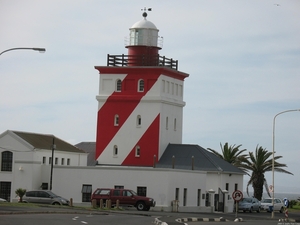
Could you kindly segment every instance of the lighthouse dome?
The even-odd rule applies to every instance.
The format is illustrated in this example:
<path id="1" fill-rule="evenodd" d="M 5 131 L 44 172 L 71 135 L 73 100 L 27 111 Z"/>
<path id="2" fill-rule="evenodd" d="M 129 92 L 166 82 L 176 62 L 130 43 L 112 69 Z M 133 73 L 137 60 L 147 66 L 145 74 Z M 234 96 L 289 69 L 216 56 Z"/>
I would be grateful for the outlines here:
<path id="1" fill-rule="evenodd" d="M 142 20 L 135 23 L 131 28 L 132 29 L 138 29 L 142 28 L 147 29 L 153 29 L 157 30 L 156 26 L 151 22 L 147 20 L 146 19 L 146 18 Z"/>

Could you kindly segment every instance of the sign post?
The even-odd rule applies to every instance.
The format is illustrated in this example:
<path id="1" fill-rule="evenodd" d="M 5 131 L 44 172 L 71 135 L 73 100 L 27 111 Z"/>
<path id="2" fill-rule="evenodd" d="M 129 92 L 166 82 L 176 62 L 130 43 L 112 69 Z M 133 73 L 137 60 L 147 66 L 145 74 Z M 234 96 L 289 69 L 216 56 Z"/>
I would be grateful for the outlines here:
<path id="1" fill-rule="evenodd" d="M 235 210 L 236 214 L 236 218 L 237 218 L 238 210 L 238 203 L 241 199 L 242 201 L 243 195 L 243 193 L 241 191 L 237 190 L 232 193 L 232 197 L 235 201 L 235 205 L 236 209 Z"/>

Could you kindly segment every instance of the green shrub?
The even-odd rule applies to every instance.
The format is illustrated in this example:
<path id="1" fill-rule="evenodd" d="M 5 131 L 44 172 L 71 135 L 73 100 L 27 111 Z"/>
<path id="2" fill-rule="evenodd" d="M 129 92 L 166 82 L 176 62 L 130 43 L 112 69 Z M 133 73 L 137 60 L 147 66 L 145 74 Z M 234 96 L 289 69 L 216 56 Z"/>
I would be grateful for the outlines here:
<path id="1" fill-rule="evenodd" d="M 20 201 L 21 203 L 24 195 L 25 195 L 26 191 L 26 189 L 19 188 L 15 190 L 15 194 L 20 197 Z"/>

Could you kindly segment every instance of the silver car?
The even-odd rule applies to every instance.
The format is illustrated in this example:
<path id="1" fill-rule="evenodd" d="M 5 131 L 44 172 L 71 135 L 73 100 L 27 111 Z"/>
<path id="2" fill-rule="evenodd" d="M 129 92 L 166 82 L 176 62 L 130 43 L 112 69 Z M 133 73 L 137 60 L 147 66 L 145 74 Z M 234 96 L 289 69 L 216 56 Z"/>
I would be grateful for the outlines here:
<path id="1" fill-rule="evenodd" d="M 244 212 L 249 211 L 251 213 L 254 211 L 258 212 L 259 214 L 261 205 L 260 202 L 259 203 L 258 199 L 251 197 L 248 198 L 243 198 L 240 202 L 239 200 L 238 206 L 238 210 L 242 210 Z"/>
<path id="2" fill-rule="evenodd" d="M 61 205 L 69 205 L 69 201 L 66 199 L 59 196 L 48 190 L 39 190 L 35 191 L 27 191 L 24 196 L 23 195 L 22 201 L 26 203 L 35 203 L 42 204 Z"/>
<path id="3" fill-rule="evenodd" d="M 270 207 L 271 205 L 272 207 L 272 198 L 268 198 L 261 200 L 261 210 L 264 210 L 268 212 L 271 212 Z M 274 198 L 274 211 L 279 211 L 281 214 L 284 210 L 284 204 L 281 199 L 277 198 Z"/>

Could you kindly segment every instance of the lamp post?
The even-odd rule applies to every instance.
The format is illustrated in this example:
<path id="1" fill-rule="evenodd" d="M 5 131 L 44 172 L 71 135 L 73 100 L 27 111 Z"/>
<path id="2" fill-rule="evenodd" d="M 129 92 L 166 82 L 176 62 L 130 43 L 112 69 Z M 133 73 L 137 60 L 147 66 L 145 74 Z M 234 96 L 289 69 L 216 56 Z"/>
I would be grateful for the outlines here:
<path id="1" fill-rule="evenodd" d="M 8 49 L 0 53 L 0 55 L 1 55 L 6 52 L 16 50 L 29 50 L 40 51 L 38 52 L 43 53 L 47 50 L 44 48 L 33 48 L 21 47 L 17 47 L 19 48 L 14 48 Z"/>
<path id="2" fill-rule="evenodd" d="M 277 116 L 281 114 L 289 112 L 300 111 L 300 109 L 294 109 L 292 110 L 286 110 L 278 113 L 274 116 L 273 121 L 273 134 L 272 151 L 273 156 L 272 161 L 272 208 L 273 206 L 272 214 L 272 218 L 274 218 L 274 195 L 275 191 L 274 184 L 274 170 L 275 158 L 274 160 L 275 152 L 275 121 Z"/>
<path id="3" fill-rule="evenodd" d="M 55 142 L 55 138 L 53 136 L 53 140 L 51 141 L 53 141 L 51 146 L 52 152 L 51 162 L 50 175 L 50 190 L 52 190 L 52 186 L 53 172 L 53 167 L 54 155 L 54 151 L 56 148 Z"/>

